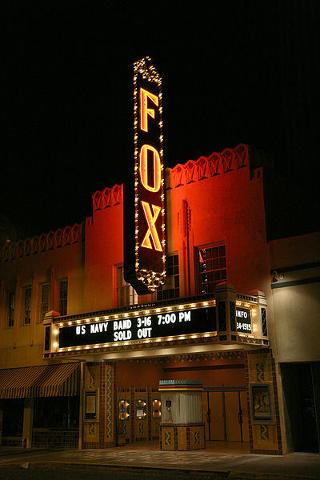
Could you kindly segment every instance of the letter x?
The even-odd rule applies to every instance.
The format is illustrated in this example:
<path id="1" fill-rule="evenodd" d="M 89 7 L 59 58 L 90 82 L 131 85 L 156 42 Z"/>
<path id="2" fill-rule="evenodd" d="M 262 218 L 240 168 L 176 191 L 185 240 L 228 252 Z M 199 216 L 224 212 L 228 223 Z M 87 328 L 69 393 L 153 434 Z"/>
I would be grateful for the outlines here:
<path id="1" fill-rule="evenodd" d="M 151 211 L 150 204 L 146 202 L 141 201 L 146 220 L 149 227 L 143 240 L 140 246 L 147 248 L 152 249 L 152 245 L 150 240 L 150 236 L 151 236 L 155 250 L 162 251 L 162 247 L 155 224 L 159 214 L 161 210 L 161 208 L 157 206 L 152 204 L 153 215 Z"/>

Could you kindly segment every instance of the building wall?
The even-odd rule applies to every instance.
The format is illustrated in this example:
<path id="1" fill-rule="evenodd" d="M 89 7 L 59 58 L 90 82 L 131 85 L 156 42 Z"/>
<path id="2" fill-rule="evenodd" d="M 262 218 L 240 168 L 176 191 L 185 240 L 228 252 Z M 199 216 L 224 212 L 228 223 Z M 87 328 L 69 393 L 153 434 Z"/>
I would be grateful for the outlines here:
<path id="1" fill-rule="evenodd" d="M 123 221 L 122 186 L 116 185 L 93 194 L 93 213 L 81 227 L 77 225 L 5 246 L 2 251 L 2 260 L 0 265 L 2 286 L 1 316 L 0 321 L 3 333 L 0 340 L 3 362 L 3 366 L 17 366 L 23 364 L 41 363 L 43 336 L 42 326 L 37 317 L 39 309 L 39 285 L 43 282 L 51 282 L 51 298 L 50 309 L 58 311 L 57 280 L 68 277 L 68 314 L 102 310 L 117 307 L 117 266 L 123 264 Z M 247 145 L 240 145 L 234 149 L 226 149 L 222 152 L 177 166 L 167 171 L 167 211 L 168 253 L 179 254 L 180 296 L 194 295 L 198 293 L 197 276 L 197 258 L 196 247 L 213 246 L 221 243 L 226 246 L 227 268 L 227 282 L 239 292 L 248 294 L 259 289 L 269 294 L 269 262 L 265 231 L 263 188 L 263 173 L 261 168 L 251 170 Z M 25 326 L 21 325 L 22 305 L 22 289 L 25 284 L 32 284 L 32 314 L 31 325 Z M 8 288 L 16 284 L 15 323 L 13 328 L 7 328 L 6 324 Z M 139 297 L 139 303 L 151 301 L 154 297 L 147 295 Z"/>
<path id="2" fill-rule="evenodd" d="M 75 226 L 23 241 L 14 246 L 7 246 L 2 252 L 2 260 L 0 264 L 1 291 L 0 316 L 1 333 L 0 338 L 0 348 L 1 368 L 31 365 L 38 365 L 42 363 L 43 347 L 43 325 L 39 318 L 40 294 L 40 285 L 45 282 L 49 282 L 51 287 L 50 300 L 50 310 L 59 311 L 59 304 L 58 283 L 60 279 L 68 278 L 68 313 L 82 311 L 82 302 L 83 280 L 81 226 Z M 27 285 L 32 285 L 31 312 L 31 325 L 23 325 L 23 288 Z M 7 324 L 7 309 L 8 293 L 11 289 L 15 289 L 14 327 L 9 328 Z"/>
<path id="3" fill-rule="evenodd" d="M 191 161 L 167 170 L 167 208 L 167 253 L 179 255 L 180 296 L 194 295 L 198 293 L 197 276 L 197 256 L 195 248 L 222 244 L 226 245 L 227 265 L 227 282 L 234 286 L 236 290 L 248 294 L 258 290 L 270 293 L 269 254 L 266 239 L 263 187 L 263 169 L 257 168 L 253 171 L 250 167 L 247 146 L 241 145 L 233 149 L 227 149 L 220 154 L 214 154 L 209 158 L 201 157 L 195 161 Z M 93 196 L 93 216 L 86 220 L 85 247 L 85 275 L 84 304 L 87 311 L 101 310 L 117 306 L 116 285 L 116 267 L 123 264 L 123 197 L 122 186 L 116 185 L 114 187 L 95 192 Z M 152 300 L 151 295 L 139 296 L 139 304 Z"/>
<path id="4" fill-rule="evenodd" d="M 116 271 L 115 273 L 116 266 L 123 263 L 123 223 L 122 186 L 115 186 L 111 189 L 107 189 L 101 192 L 96 192 L 93 199 L 93 213 L 92 217 L 87 219 L 86 223 L 85 246 L 85 278 L 84 301 L 86 311 L 95 310 L 102 310 L 108 308 L 116 307 L 116 301 L 114 287 Z"/>
<path id="5" fill-rule="evenodd" d="M 319 307 L 320 289 L 320 233 L 304 235 L 270 241 L 272 268 L 272 291 L 274 315 L 274 340 L 276 342 L 277 362 L 311 362 L 320 360 L 319 340 L 320 336 L 320 311 Z"/>
<path id="6" fill-rule="evenodd" d="M 320 352 L 319 344 L 320 328 L 319 300 L 320 296 L 320 233 L 309 234 L 279 239 L 270 242 L 272 289 L 272 299 L 274 316 L 273 335 L 273 348 L 278 374 L 278 384 L 280 399 L 280 412 L 282 421 L 283 435 L 286 450 L 320 452 L 319 437 L 320 401 L 319 390 Z"/>
<path id="7" fill-rule="evenodd" d="M 116 368 L 116 387 L 133 387 L 158 386 L 160 379 L 200 380 L 205 387 L 214 386 L 245 386 L 246 380 L 244 370 L 243 359 L 234 359 L 230 360 L 225 358 L 221 359 L 203 359 L 198 358 L 196 364 L 194 362 L 172 359 L 167 358 L 156 363 L 151 360 L 145 360 L 145 364 L 141 364 L 137 367 L 137 362 L 118 362 Z M 141 375 L 136 376 L 137 368 L 141 370 Z"/>
<path id="8" fill-rule="evenodd" d="M 170 251 L 178 251 L 184 262 L 183 274 L 185 279 L 185 293 L 196 294 L 194 246 L 199 247 L 222 243 L 226 245 L 228 283 L 234 286 L 238 292 L 248 293 L 255 289 L 267 290 L 269 281 L 268 272 L 269 268 L 264 219 L 263 181 L 261 169 L 257 169 L 251 179 L 249 165 L 242 168 L 174 187 L 168 191 L 170 216 L 168 247 Z M 190 284 L 190 292 L 188 292 L 186 251 L 188 239 L 185 230 L 185 217 L 184 202 L 188 205 L 189 226 Z"/>

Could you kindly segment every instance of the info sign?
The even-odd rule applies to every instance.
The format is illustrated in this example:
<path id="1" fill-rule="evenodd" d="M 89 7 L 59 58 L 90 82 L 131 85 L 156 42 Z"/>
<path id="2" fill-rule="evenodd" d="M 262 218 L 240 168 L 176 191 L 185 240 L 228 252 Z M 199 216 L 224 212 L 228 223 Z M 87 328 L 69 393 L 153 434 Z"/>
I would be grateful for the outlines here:
<path id="1" fill-rule="evenodd" d="M 215 307 L 165 312 L 132 318 L 128 318 L 117 320 L 105 320 L 101 316 L 101 321 L 97 321 L 96 318 L 88 319 L 84 319 L 84 323 L 80 325 L 61 327 L 59 330 L 59 348 L 110 343 L 115 343 L 136 340 L 140 341 L 162 337 L 170 337 L 208 332 L 212 331 L 215 324 Z"/>
<path id="2" fill-rule="evenodd" d="M 237 331 L 241 333 L 252 333 L 251 320 L 250 309 L 238 308 L 237 307 L 236 312 Z"/>
<path id="3" fill-rule="evenodd" d="M 164 284 L 166 272 L 165 223 L 165 200 L 164 177 L 163 144 L 162 95 L 161 86 L 162 80 L 148 56 L 142 59 L 134 63 L 134 158 L 133 195 L 126 195 L 125 214 L 128 218 L 132 211 L 134 220 L 127 229 L 125 233 L 125 242 L 130 242 L 130 238 L 133 239 L 125 256 L 125 278 L 135 288 L 138 293 L 148 293 L 156 290 L 160 285 Z M 130 186 L 126 186 L 125 190 L 130 192 Z"/>

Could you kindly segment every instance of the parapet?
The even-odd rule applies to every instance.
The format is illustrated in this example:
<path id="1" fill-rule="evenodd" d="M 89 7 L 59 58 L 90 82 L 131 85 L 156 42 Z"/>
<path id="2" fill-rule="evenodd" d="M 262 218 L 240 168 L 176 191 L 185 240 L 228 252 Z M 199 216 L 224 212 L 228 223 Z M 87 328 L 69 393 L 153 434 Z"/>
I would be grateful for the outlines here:
<path id="1" fill-rule="evenodd" d="M 0 261 L 4 262 L 8 261 L 12 261 L 25 256 L 29 256 L 63 247 L 79 242 L 81 238 L 82 224 L 75 224 L 73 225 L 52 231 L 30 238 L 13 242 L 6 243 L 2 248 L 0 252 Z"/>

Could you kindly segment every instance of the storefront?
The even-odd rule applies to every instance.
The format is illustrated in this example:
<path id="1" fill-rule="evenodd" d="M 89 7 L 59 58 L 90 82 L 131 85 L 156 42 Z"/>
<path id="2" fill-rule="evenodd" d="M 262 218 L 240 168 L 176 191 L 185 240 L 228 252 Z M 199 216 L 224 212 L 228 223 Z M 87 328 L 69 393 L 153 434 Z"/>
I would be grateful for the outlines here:
<path id="1" fill-rule="evenodd" d="M 28 447 L 78 447 L 79 427 L 80 370 L 80 362 L 54 364 L 45 366 L 22 367 L 0 370 L 0 401 L 2 422 L 1 445 L 7 445 Z"/>
<path id="2" fill-rule="evenodd" d="M 282 390 L 287 448 L 291 451 L 314 452 L 320 452 L 320 351 L 319 344 L 320 324 L 319 319 L 320 275 L 320 232 L 314 232 L 296 236 L 274 240 L 270 244 L 272 266 L 271 270 L 272 284 L 272 291 L 275 326 L 274 336 L 277 340 L 278 351 L 275 357 L 281 380 L 281 386 Z"/>
<path id="3" fill-rule="evenodd" d="M 204 442 L 189 444 L 188 448 L 203 448 L 213 442 L 221 442 L 237 445 L 246 451 L 259 451 L 279 453 L 280 448 L 278 436 L 279 422 L 276 405 L 274 375 L 266 322 L 267 307 L 265 296 L 244 296 L 236 293 L 232 288 L 223 284 L 217 287 L 215 298 L 211 296 L 190 297 L 114 310 L 94 312 L 86 314 L 47 318 L 45 322 L 45 359 L 81 362 L 80 424 L 79 444 L 81 448 L 103 448 L 131 443 L 156 441 L 161 448 L 174 449 L 174 444 L 168 444 L 168 436 L 161 438 L 161 426 L 163 410 L 159 385 L 162 381 L 183 382 L 202 382 L 202 417 Z"/>

